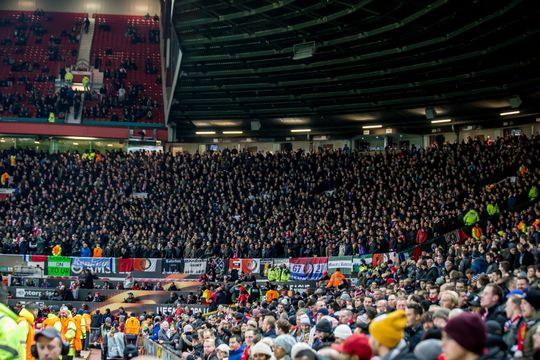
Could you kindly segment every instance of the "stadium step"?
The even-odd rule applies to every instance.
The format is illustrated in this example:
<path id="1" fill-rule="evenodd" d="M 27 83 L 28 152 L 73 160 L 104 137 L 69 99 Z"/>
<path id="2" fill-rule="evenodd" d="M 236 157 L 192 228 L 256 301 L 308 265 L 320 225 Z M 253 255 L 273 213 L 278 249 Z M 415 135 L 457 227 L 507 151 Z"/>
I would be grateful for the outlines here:
<path id="1" fill-rule="evenodd" d="M 81 30 L 81 38 L 79 51 L 78 56 L 77 63 L 83 62 L 87 62 L 89 64 L 90 60 L 90 56 L 92 45 L 94 35 L 95 25 L 95 18 L 89 18 L 90 24 L 88 33 L 85 32 L 83 27 Z"/>

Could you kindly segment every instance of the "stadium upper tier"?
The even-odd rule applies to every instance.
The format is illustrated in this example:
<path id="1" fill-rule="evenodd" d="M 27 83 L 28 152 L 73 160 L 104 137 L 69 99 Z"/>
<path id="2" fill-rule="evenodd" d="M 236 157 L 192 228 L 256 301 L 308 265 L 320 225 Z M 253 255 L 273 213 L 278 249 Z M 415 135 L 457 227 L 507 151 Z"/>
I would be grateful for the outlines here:
<path id="1" fill-rule="evenodd" d="M 0 117 L 39 117 L 39 109 L 36 103 L 36 99 L 55 93 L 55 81 L 61 68 L 76 63 L 79 47 L 81 24 L 85 14 L 79 13 L 71 13 L 49 12 L 43 14 L 21 11 L 0 11 L 0 49 L 2 60 L 0 64 Z"/>
<path id="2" fill-rule="evenodd" d="M 0 11 L 0 40 L 2 60 L 0 64 L 0 117 L 37 118 L 48 118 L 50 113 L 54 111 L 56 119 L 66 119 L 68 111 L 58 104 L 64 103 L 72 107 L 74 102 L 79 103 L 75 112 L 79 114 L 80 94 L 74 89 L 65 94 L 59 94 L 60 87 L 54 83 L 63 76 L 66 68 L 79 69 L 79 64 L 89 60 L 77 59 L 82 37 L 91 36 L 90 65 L 100 72 L 92 72 L 91 83 L 85 94 L 82 109 L 83 119 L 155 123 L 163 123 L 164 117 L 161 74 L 160 35 L 158 19 L 135 16 L 107 15 L 95 14 L 95 31 L 88 34 L 84 31 L 85 13 Z M 75 77 L 80 82 L 84 75 L 79 74 Z"/>
<path id="3" fill-rule="evenodd" d="M 305 153 L 250 154 L 225 151 L 221 154 L 150 154 L 113 152 L 94 157 L 72 153 L 47 154 L 24 150 L 1 152 L 3 172 L 12 174 L 4 186 L 16 189 L 16 196 L 0 204 L 3 253 L 50 253 L 52 245 L 61 244 L 63 255 L 78 255 L 83 244 L 101 243 L 105 256 L 126 257 L 208 257 L 216 255 L 227 257 L 285 257 L 371 253 L 401 250 L 463 225 L 463 217 L 473 208 L 484 221 L 488 216 L 488 204 L 495 205 L 501 211 L 526 201 L 530 190 L 539 181 L 540 137 L 510 137 L 499 139 L 490 145 L 477 140 L 438 148 L 404 150 L 373 153 L 340 151 Z M 465 222 L 477 221 L 468 215 Z"/>

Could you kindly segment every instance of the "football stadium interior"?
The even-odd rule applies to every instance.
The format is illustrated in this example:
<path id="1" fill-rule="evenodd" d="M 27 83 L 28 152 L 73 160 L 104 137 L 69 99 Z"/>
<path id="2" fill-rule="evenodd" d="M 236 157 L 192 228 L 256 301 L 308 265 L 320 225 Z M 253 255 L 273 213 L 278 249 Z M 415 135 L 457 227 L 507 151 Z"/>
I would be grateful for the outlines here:
<path id="1" fill-rule="evenodd" d="M 257 360 L 530 359 L 540 359 L 540 61 L 540 5 L 531 0 L 113 0 L 1 0 L 0 5 L 0 359 L 42 360 L 162 358 L 169 360 Z"/>

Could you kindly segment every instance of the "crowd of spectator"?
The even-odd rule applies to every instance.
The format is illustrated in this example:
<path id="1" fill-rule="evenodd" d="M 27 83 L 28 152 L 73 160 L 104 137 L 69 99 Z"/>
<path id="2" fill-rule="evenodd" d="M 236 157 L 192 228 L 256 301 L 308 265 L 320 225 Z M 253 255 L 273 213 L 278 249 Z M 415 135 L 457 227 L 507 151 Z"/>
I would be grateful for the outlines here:
<path id="1" fill-rule="evenodd" d="M 17 188 L 15 199 L 0 204 L 0 213 L 5 220 L 1 228 L 3 253 L 32 253 L 30 244 L 41 242 L 43 253 L 49 253 L 54 245 L 61 244 L 63 255 L 79 255 L 84 243 L 91 248 L 100 243 L 104 256 L 171 258 L 225 257 L 282 257 L 348 255 L 402 250 L 462 226 L 462 218 L 473 208 L 482 220 L 488 218 L 488 205 L 496 205 L 497 211 L 490 217 L 497 223 L 497 212 L 515 207 L 520 202 L 526 201 L 531 188 L 538 183 L 539 136 L 531 137 L 510 137 L 498 140 L 491 145 L 478 141 L 425 149 L 397 150 L 375 153 L 341 151 L 252 154 L 247 152 L 232 152 L 197 154 L 130 153 L 112 152 L 89 158 L 75 152 L 51 154 L 24 150 L 3 151 L 1 164 L 7 164 L 11 155 L 16 155 L 17 165 L 6 170 L 12 173 L 7 186 Z M 132 196 L 135 192 L 149 194 L 145 199 Z M 506 178 L 515 175 L 514 182 Z"/>

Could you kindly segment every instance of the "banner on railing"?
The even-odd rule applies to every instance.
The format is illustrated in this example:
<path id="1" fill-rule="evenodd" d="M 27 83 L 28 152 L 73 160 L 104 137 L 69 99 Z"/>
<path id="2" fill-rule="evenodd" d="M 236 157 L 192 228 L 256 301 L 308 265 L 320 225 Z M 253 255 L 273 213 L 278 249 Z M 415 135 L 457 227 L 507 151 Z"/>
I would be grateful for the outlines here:
<path id="1" fill-rule="evenodd" d="M 289 260 L 289 270 L 291 274 L 291 280 L 320 280 L 328 269 L 328 257 L 322 257 L 318 258 L 312 257 L 314 258 L 293 258 Z"/>
<path id="2" fill-rule="evenodd" d="M 206 271 L 206 260 L 192 259 L 184 259 L 184 273 L 192 275 L 201 275 L 205 273 Z"/>
<path id="3" fill-rule="evenodd" d="M 328 273 L 330 274 L 334 273 L 338 269 L 340 269 L 341 273 L 347 275 L 351 275 L 353 268 L 353 260 L 352 256 L 339 256 L 335 257 L 328 257 Z"/>
<path id="4" fill-rule="evenodd" d="M 239 273 L 248 274 L 260 274 L 260 259 L 243 258 L 241 259 L 229 259 L 229 271 L 234 270 L 238 270 Z"/>
<path id="5" fill-rule="evenodd" d="M 184 260 L 182 259 L 163 259 L 162 262 L 162 273 L 164 274 L 168 274 L 183 273 L 184 271 Z"/>
<path id="6" fill-rule="evenodd" d="M 73 275 L 80 275 L 85 269 L 89 269 L 93 274 L 102 275 L 109 275 L 115 273 L 113 265 L 113 258 L 89 258 L 73 257 L 71 263 L 71 271 Z"/>
<path id="7" fill-rule="evenodd" d="M 71 257 L 65 256 L 48 256 L 47 263 L 47 275 L 52 276 L 63 276 L 61 277 L 71 276 Z"/>

